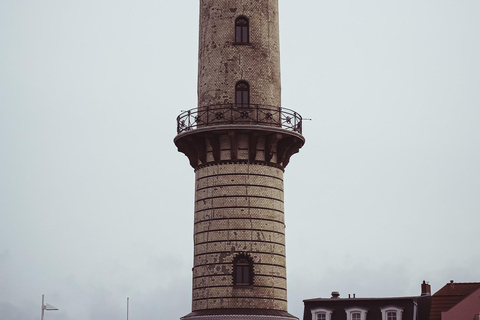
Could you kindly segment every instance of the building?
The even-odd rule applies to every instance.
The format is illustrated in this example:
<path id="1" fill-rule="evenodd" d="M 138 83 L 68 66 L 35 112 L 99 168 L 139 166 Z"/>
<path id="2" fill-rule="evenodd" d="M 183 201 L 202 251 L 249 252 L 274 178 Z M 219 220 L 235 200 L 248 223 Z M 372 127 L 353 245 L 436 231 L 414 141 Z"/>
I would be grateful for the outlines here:
<path id="1" fill-rule="evenodd" d="M 304 300 L 304 315 L 303 320 L 425 320 L 429 319 L 430 307 L 432 299 L 430 285 L 424 281 L 421 286 L 421 296 L 405 297 L 371 298 L 358 298 L 353 295 L 349 295 L 348 298 L 341 298 L 338 292 L 332 292 L 332 298 L 321 298 Z"/>
<path id="2" fill-rule="evenodd" d="M 480 320 L 480 283 L 456 283 L 453 281 L 449 282 L 432 296 L 432 300 L 431 311 L 429 320 Z"/>
<path id="3" fill-rule="evenodd" d="M 297 319 L 287 312 L 287 292 L 283 190 L 283 173 L 293 154 L 297 153 L 305 141 L 301 133 L 302 119 L 299 114 L 281 106 L 278 0 L 239 1 L 235 0 L 200 0 L 200 28 L 197 108 L 181 113 L 177 119 L 177 135 L 174 140 L 178 150 L 186 155 L 195 172 L 194 253 L 192 300 L 192 312 L 181 319 L 203 319 L 261 320 Z"/>

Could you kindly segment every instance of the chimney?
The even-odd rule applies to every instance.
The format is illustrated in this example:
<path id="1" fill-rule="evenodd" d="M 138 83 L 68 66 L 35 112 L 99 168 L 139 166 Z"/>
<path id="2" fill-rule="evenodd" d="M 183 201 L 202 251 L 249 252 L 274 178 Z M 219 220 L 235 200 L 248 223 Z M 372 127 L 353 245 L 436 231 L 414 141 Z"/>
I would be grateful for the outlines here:
<path id="1" fill-rule="evenodd" d="M 340 295 L 338 291 L 334 291 L 331 293 L 332 297 L 330 298 L 334 299 L 338 299 Z"/>
<path id="2" fill-rule="evenodd" d="M 431 294 L 431 286 L 424 280 L 422 284 L 421 285 L 421 296 L 430 296 Z"/>

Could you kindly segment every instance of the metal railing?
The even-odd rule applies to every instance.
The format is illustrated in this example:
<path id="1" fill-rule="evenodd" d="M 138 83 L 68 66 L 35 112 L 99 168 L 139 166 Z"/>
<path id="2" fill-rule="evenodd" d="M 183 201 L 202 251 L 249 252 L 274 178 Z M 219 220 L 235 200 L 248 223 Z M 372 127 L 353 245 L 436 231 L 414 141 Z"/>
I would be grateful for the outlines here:
<path id="1" fill-rule="evenodd" d="M 294 111 L 286 108 L 280 107 L 260 105 L 239 106 L 232 104 L 226 105 L 216 105 L 197 108 L 182 112 L 177 118 L 177 134 L 203 127 L 222 125 L 263 125 L 276 127 L 302 134 L 302 119 L 301 115 Z"/>

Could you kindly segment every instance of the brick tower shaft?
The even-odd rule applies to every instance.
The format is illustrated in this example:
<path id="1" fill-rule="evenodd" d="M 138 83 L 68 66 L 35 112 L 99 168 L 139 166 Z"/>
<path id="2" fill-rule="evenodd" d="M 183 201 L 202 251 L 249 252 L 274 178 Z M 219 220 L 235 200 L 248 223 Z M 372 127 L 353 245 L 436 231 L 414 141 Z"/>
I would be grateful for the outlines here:
<path id="1" fill-rule="evenodd" d="M 235 95 L 232 95 L 232 91 L 238 81 L 243 80 L 250 84 L 250 98 L 252 102 L 265 106 L 281 106 L 281 90 L 280 67 L 278 0 L 243 1 L 229 0 L 200 0 L 199 66 L 198 73 L 198 101 L 199 107 L 230 104 L 235 103 Z M 249 30 L 248 43 L 237 43 L 235 35 L 235 20 L 243 17 L 248 20 Z"/>
<path id="2" fill-rule="evenodd" d="M 192 312 L 181 319 L 233 319 L 237 320 L 296 319 L 287 312 L 287 294 L 284 215 L 283 172 L 293 154 L 303 146 L 305 140 L 301 134 L 301 115 L 280 106 L 281 97 L 278 21 L 278 0 L 200 0 L 200 26 L 198 88 L 198 107 L 182 113 L 177 119 L 177 136 L 175 140 L 178 150 L 186 155 L 195 171 L 194 265 L 193 269 Z"/>

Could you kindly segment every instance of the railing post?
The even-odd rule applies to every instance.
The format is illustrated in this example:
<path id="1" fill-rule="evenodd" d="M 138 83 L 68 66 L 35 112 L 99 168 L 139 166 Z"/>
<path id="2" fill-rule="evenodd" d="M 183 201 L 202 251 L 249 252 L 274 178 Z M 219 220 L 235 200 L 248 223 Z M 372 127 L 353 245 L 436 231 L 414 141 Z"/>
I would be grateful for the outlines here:
<path id="1" fill-rule="evenodd" d="M 206 119 L 207 117 L 206 126 L 210 125 L 209 124 L 210 110 L 209 111 L 210 107 L 208 105 L 206 108 Z"/>
<path id="2" fill-rule="evenodd" d="M 281 106 L 279 106 L 278 109 L 278 127 L 282 128 L 283 130 L 283 114 Z"/>
<path id="3" fill-rule="evenodd" d="M 294 120 L 293 121 L 293 128 L 292 128 L 294 132 L 297 132 L 298 129 L 296 128 L 298 128 L 297 119 L 298 121 L 297 114 L 294 110 L 293 112 L 293 119 L 296 119 Z"/>

